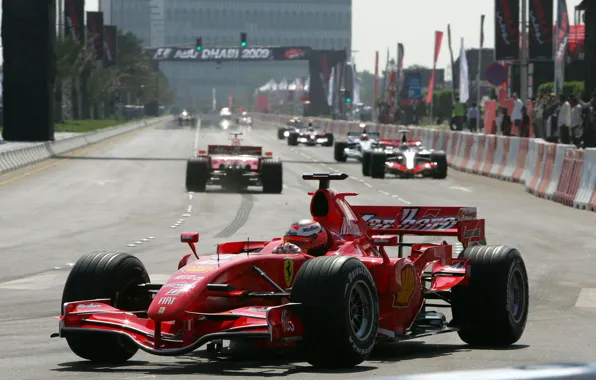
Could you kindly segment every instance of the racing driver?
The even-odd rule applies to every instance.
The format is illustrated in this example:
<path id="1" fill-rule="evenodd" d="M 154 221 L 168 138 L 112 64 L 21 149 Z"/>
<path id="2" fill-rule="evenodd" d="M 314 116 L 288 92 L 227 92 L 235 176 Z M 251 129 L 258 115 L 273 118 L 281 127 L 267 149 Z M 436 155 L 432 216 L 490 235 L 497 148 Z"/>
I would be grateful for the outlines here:
<path id="1" fill-rule="evenodd" d="M 329 238 L 327 233 L 320 223 L 309 219 L 304 219 L 292 224 L 286 232 L 284 236 L 282 244 L 274 249 L 272 253 L 301 253 L 305 250 L 308 255 L 315 256 L 321 256 L 327 253 Z"/>

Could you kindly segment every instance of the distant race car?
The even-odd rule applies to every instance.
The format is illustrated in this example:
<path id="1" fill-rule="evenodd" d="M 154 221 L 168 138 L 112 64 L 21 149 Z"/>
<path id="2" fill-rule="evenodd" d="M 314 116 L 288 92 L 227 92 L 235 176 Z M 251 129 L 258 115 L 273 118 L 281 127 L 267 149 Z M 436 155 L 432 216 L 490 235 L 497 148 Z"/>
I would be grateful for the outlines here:
<path id="1" fill-rule="evenodd" d="M 330 181 L 347 179 L 344 173 L 306 173 L 301 178 L 319 181 L 318 189 L 311 193 L 310 213 L 325 231 L 328 239 L 323 247 L 278 253 L 284 239 L 238 239 L 216 245 L 206 243 L 198 253 L 199 232 L 182 232 L 180 241 L 189 245 L 190 252 L 181 258 L 176 269 L 165 282 L 153 282 L 143 263 L 134 255 L 92 249 L 75 263 L 64 285 L 57 332 L 50 336 L 65 338 L 70 350 L 79 357 L 110 369 L 126 371 L 126 362 L 140 350 L 153 355 L 179 357 L 204 347 L 217 357 L 225 357 L 228 353 L 287 348 L 300 355 L 289 360 L 304 360 L 317 368 L 352 368 L 366 360 L 377 344 L 393 344 L 388 349 L 395 350 L 399 342 L 447 333 L 457 333 L 470 349 L 503 349 L 519 341 L 527 325 L 530 297 L 528 276 L 523 257 L 517 249 L 506 245 L 486 245 L 485 219 L 478 218 L 476 207 L 433 206 L 355 205 L 348 203 L 348 197 L 357 194 L 339 192 L 329 187 Z M 269 223 L 278 228 L 285 214 L 270 215 Z M 271 229 L 264 225 L 254 229 L 259 236 Z M 454 256 L 456 239 L 464 249 Z M 418 239 L 404 242 L 404 236 Z"/>
<path id="2" fill-rule="evenodd" d="M 231 128 L 235 126 L 236 125 L 232 117 L 232 113 L 229 108 L 225 107 L 220 110 L 218 125 L 221 129 L 226 130 Z"/>
<path id="3" fill-rule="evenodd" d="M 185 109 L 179 114 L 178 119 L 178 123 L 180 126 L 187 125 L 195 125 L 197 120 L 195 115 L 191 112 L 190 111 Z"/>
<path id="4" fill-rule="evenodd" d="M 237 124 L 238 124 L 242 126 L 251 126 L 252 128 L 253 123 L 252 119 L 248 114 L 247 112 L 243 112 L 239 119 L 238 117 Z"/>
<path id="5" fill-rule="evenodd" d="M 278 139 L 282 140 L 287 138 L 290 134 L 291 131 L 299 132 L 300 129 L 304 127 L 304 124 L 302 120 L 298 118 L 292 118 L 287 122 L 286 126 L 278 128 L 277 136 L 278 134 Z"/>
<path id="6" fill-rule="evenodd" d="M 407 140 L 407 131 L 402 131 L 403 135 L 401 140 L 381 140 L 374 146 L 364 152 L 362 162 L 362 172 L 364 176 L 382 179 L 388 174 L 401 178 L 428 177 L 436 179 L 444 179 L 447 177 L 448 165 L 445 151 L 437 151 L 423 147 L 420 140 Z"/>
<path id="7" fill-rule="evenodd" d="M 333 134 L 325 130 L 320 126 L 315 126 L 311 123 L 309 123 L 308 126 L 301 127 L 296 131 L 290 131 L 287 140 L 288 145 L 292 146 L 296 146 L 300 144 L 304 144 L 310 146 L 314 146 L 318 145 L 325 146 L 333 146 L 334 142 L 334 138 Z"/>
<path id="8" fill-rule="evenodd" d="M 367 132 L 364 128 L 362 131 L 352 132 L 348 132 L 348 138 L 344 141 L 336 141 L 334 149 L 334 159 L 338 162 L 346 162 L 348 158 L 354 158 L 361 161 L 365 150 L 369 149 L 377 143 L 380 137 L 380 134 L 376 132 Z"/>
<path id="9" fill-rule="evenodd" d="M 271 151 L 263 154 L 261 146 L 241 146 L 239 137 L 243 134 L 239 132 L 234 132 L 229 134 L 232 141 L 230 145 L 209 145 L 207 151 L 200 151 L 198 157 L 189 159 L 187 163 L 186 180 L 186 187 L 188 191 L 199 192 L 205 192 L 207 185 L 218 185 L 224 188 L 229 188 L 239 190 L 244 189 L 249 186 L 261 186 L 264 193 L 278 194 L 282 192 L 283 185 L 282 180 L 282 162 L 278 159 L 273 157 Z"/>

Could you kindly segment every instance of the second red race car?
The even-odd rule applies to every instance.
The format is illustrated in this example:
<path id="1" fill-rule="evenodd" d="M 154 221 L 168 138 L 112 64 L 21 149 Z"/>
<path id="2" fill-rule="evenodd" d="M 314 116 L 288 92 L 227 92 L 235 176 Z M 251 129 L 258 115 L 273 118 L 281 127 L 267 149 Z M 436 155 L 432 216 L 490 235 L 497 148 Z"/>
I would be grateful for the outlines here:
<path id="1" fill-rule="evenodd" d="M 528 277 L 522 256 L 514 247 L 486 244 L 484 219 L 478 219 L 476 207 L 354 206 L 346 201 L 356 193 L 341 193 L 329 188 L 330 181 L 347 179 L 344 173 L 312 173 L 303 175 L 304 180 L 319 180 L 319 189 L 311 193 L 310 212 L 314 223 L 325 230 L 325 249 L 275 253 L 284 242 L 278 238 L 268 241 L 235 241 L 219 244 L 215 252 L 199 256 L 195 244 L 200 240 L 197 232 L 182 233 L 181 241 L 189 244 L 192 251 L 180 260 L 177 270 L 166 283 L 152 283 L 144 266 L 138 258 L 125 253 L 95 252 L 82 256 L 72 268 L 64 287 L 58 333 L 51 336 L 65 338 L 72 351 L 80 357 L 98 363 L 124 363 L 140 349 L 153 355 L 180 356 L 206 345 L 208 350 L 224 354 L 223 340 L 254 349 L 294 347 L 302 349 L 309 363 L 318 367 L 353 367 L 365 361 L 375 345 L 452 332 L 456 332 L 463 341 L 473 346 L 505 347 L 519 341 L 525 329 L 529 305 Z M 454 259 L 454 247 L 446 242 L 404 242 L 404 235 L 453 237 L 463 245 L 463 251 Z M 449 308 L 454 318 L 449 321 L 439 308 Z M 391 248 L 396 249 L 395 256 L 388 255 Z"/>
<path id="2" fill-rule="evenodd" d="M 209 145 L 207 151 L 202 150 L 198 152 L 198 156 L 187 160 L 186 179 L 186 191 L 205 192 L 208 185 L 218 185 L 224 188 L 239 190 L 245 189 L 249 186 L 261 186 L 264 193 L 281 193 L 283 188 L 282 174 L 283 176 L 282 162 L 278 159 L 273 157 L 271 151 L 264 154 L 261 146 L 242 146 L 240 138 L 242 132 L 232 132 L 230 135 L 231 145 Z"/>

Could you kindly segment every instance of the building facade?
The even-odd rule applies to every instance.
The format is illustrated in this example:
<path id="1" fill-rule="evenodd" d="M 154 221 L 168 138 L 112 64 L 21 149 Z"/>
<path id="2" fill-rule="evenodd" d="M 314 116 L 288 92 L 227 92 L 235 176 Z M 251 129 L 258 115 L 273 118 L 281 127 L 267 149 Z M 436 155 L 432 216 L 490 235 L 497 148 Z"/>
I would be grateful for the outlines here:
<path id="1" fill-rule="evenodd" d="M 101 9 L 106 13 L 106 20 L 124 30 L 131 31 L 144 41 L 146 47 L 177 45 L 194 46 L 197 37 L 202 37 L 204 46 L 239 46 L 241 32 L 247 32 L 248 46 L 309 46 L 315 49 L 351 49 L 352 11 L 352 0 L 129 0 L 100 0 Z M 227 104 L 229 93 L 240 99 L 246 99 L 253 90 L 271 79 L 278 81 L 286 77 L 288 81 L 308 75 L 308 62 L 238 62 L 224 63 L 220 66 L 213 62 L 194 63 L 188 62 L 162 62 L 159 67 L 167 76 L 171 85 L 177 92 L 180 105 L 202 108 L 206 105 L 211 105 L 212 88 L 216 88 L 218 104 Z"/>

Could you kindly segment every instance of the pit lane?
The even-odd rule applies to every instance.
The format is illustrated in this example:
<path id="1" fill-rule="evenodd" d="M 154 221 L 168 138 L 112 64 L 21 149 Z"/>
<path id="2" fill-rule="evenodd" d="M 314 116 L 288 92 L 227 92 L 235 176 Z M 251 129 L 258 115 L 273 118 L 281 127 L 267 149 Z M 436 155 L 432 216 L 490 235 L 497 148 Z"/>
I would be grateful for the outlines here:
<path id="1" fill-rule="evenodd" d="M 592 321 L 595 316 L 591 309 L 574 307 L 582 288 L 596 288 L 591 251 L 596 215 L 538 199 L 523 192 L 522 186 L 451 171 L 446 180 L 375 180 L 363 177 L 358 163 L 333 163 L 333 148 L 299 146 L 291 149 L 276 137 L 276 129 L 255 123 L 255 128 L 246 131 L 243 144 L 263 145 L 264 151 L 272 151 L 284 160 L 284 194 L 278 195 L 224 193 L 215 189 L 203 194 L 188 194 L 184 188 L 185 160 L 193 151 L 194 130 L 177 128 L 175 124 L 152 127 L 47 170 L 35 173 L 0 187 L 1 250 L 4 264 L 0 277 L 0 324 L 4 343 L 0 349 L 0 369 L 6 378 L 25 379 L 86 378 L 118 379 L 165 378 L 186 379 L 247 377 L 330 378 L 380 376 L 449 370 L 500 367 L 532 362 L 592 360 L 596 331 Z M 308 364 L 271 356 L 210 362 L 200 355 L 178 358 L 162 358 L 139 353 L 129 365 L 119 368 L 93 367 L 75 357 L 62 339 L 49 339 L 50 333 L 56 332 L 61 291 L 71 263 L 88 251 L 105 249 L 134 253 L 142 259 L 156 282 L 173 272 L 179 259 L 188 250 L 179 241 L 179 233 L 194 229 L 202 233 L 198 252 L 205 252 L 219 242 L 232 239 L 226 235 L 233 231 L 233 239 L 268 239 L 280 235 L 292 221 L 308 216 L 309 197 L 305 193 L 316 188 L 316 183 L 301 180 L 302 172 L 341 170 L 354 177 L 334 184 L 334 188 L 359 192 L 360 196 L 350 199 L 357 204 L 478 205 L 480 215 L 487 218 L 488 243 L 508 244 L 519 248 L 525 258 L 531 280 L 531 307 L 529 324 L 519 344 L 507 350 L 469 350 L 454 333 L 380 348 L 362 366 L 346 373 L 316 373 Z M 198 137 L 202 148 L 208 143 L 227 143 L 227 134 L 203 129 Z"/>

